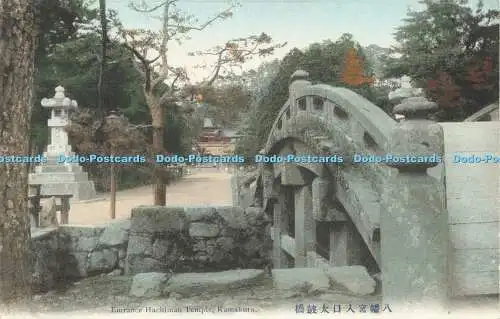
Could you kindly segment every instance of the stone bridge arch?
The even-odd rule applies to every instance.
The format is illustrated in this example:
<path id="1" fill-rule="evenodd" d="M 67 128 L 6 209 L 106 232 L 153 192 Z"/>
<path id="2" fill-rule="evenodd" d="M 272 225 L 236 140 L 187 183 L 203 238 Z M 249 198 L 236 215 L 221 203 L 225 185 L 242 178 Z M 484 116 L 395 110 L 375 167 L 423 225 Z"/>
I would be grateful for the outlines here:
<path id="1" fill-rule="evenodd" d="M 353 161 L 354 155 L 375 156 L 412 154 L 418 156 L 443 155 L 443 133 L 438 124 L 425 120 L 423 116 L 436 105 L 420 101 L 399 105 L 398 113 L 406 116 L 405 122 L 399 124 L 378 107 L 359 95 L 347 89 L 310 83 L 307 72 L 298 70 L 292 75 L 289 91 L 289 97 L 277 115 L 266 144 L 260 154 L 269 156 L 290 154 L 342 157 L 344 161 L 332 164 L 288 163 L 260 163 L 256 183 L 258 202 L 273 218 L 272 236 L 274 268 L 293 266 L 300 267 L 328 267 L 332 265 L 363 265 L 372 270 L 379 268 L 382 273 L 384 299 L 388 302 L 410 299 L 416 301 L 426 299 L 435 302 L 445 301 L 448 292 L 447 277 L 448 231 L 443 182 L 427 175 L 427 169 L 434 166 L 436 175 L 444 175 L 443 168 L 436 163 L 409 162 L 360 164 Z M 317 252 L 318 241 L 325 237 L 325 232 L 329 240 L 327 257 Z M 326 229 L 318 227 L 330 223 Z"/>
<path id="2" fill-rule="evenodd" d="M 307 252 L 317 253 L 315 246 L 317 238 L 324 236 L 316 232 L 317 224 L 325 222 L 331 223 L 329 249 L 329 261 L 336 265 L 346 265 L 370 259 L 361 252 L 366 249 L 373 260 L 379 262 L 380 248 L 379 223 L 382 206 L 380 202 L 385 178 L 390 175 L 393 169 L 382 165 L 357 165 L 351 161 L 354 154 L 379 155 L 384 152 L 385 147 L 396 122 L 375 105 L 351 91 L 343 88 L 335 88 L 325 85 L 313 85 L 307 80 L 308 74 L 303 71 L 296 71 L 291 80 L 289 98 L 280 111 L 274 123 L 265 147 L 262 152 L 266 155 L 284 155 L 290 154 L 305 155 L 336 156 L 343 159 L 342 163 L 325 164 L 313 163 L 283 163 L 263 165 L 263 169 L 273 173 L 263 174 L 262 182 L 264 185 L 263 202 L 266 207 L 272 202 L 276 224 L 289 209 L 283 203 L 276 185 L 297 187 L 295 198 L 295 247 L 288 248 L 295 250 L 295 266 L 307 266 Z M 275 241 L 275 266 L 282 267 L 278 263 L 278 255 L 283 254 L 279 241 Z M 283 229 L 273 229 L 273 238 L 282 238 Z M 296 220 L 303 215 L 304 220 Z M 298 237 L 303 232 L 304 238 Z"/>

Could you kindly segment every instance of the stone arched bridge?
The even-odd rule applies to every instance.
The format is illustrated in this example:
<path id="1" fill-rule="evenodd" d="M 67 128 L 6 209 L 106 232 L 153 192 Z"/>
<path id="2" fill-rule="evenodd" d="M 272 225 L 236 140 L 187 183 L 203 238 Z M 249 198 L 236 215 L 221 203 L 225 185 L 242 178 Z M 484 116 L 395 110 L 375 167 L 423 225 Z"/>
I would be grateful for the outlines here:
<path id="1" fill-rule="evenodd" d="M 306 72 L 298 70 L 292 75 L 288 100 L 281 109 L 273 125 L 262 155 L 335 155 L 344 159 L 343 163 L 328 163 L 284 162 L 259 164 L 258 170 L 239 180 L 238 204 L 244 206 L 262 206 L 273 219 L 272 238 L 274 267 L 311 267 L 357 265 L 364 265 L 372 272 L 382 271 L 384 297 L 389 301 L 397 301 L 401 298 L 415 300 L 431 299 L 436 302 L 446 299 L 447 291 L 447 215 L 444 202 L 444 183 L 428 175 L 426 170 L 438 163 L 392 163 L 392 167 L 382 163 L 358 164 L 353 162 L 353 155 L 392 155 L 439 156 L 443 155 L 443 134 L 438 124 L 422 119 L 432 103 L 420 103 L 398 106 L 398 113 L 406 116 L 408 120 L 402 123 L 397 122 L 378 107 L 359 95 L 347 89 L 320 84 L 312 85 Z"/>

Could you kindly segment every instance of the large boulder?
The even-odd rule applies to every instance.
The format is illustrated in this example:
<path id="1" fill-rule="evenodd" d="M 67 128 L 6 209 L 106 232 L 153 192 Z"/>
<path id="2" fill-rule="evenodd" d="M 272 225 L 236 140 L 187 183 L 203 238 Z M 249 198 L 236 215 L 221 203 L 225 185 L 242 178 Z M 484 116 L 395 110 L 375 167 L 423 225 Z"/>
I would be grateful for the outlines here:
<path id="1" fill-rule="evenodd" d="M 273 269 L 272 273 L 274 288 L 278 290 L 300 292 L 308 293 L 315 292 L 322 292 L 328 290 L 330 287 L 328 276 L 319 268 L 286 268 L 284 269 Z"/>
<path id="2" fill-rule="evenodd" d="M 136 274 L 133 279 L 129 295 L 136 297 L 158 297 L 162 295 L 162 292 L 169 279 L 170 275 L 165 273 L 150 272 L 152 273 L 144 273 Z"/>
<path id="3" fill-rule="evenodd" d="M 345 288 L 350 292 L 355 295 L 362 296 L 371 294 L 375 292 L 376 285 L 376 281 L 369 275 L 365 267 L 361 266 L 345 266 L 343 267 L 331 267 L 323 269 L 325 273 L 334 284 L 338 284 Z"/>
<path id="4" fill-rule="evenodd" d="M 102 273 L 110 271 L 117 267 L 118 257 L 118 251 L 111 249 L 102 249 L 104 250 L 96 251 L 92 252 L 89 257 L 88 264 L 87 273 Z"/>
<path id="5" fill-rule="evenodd" d="M 131 214 L 131 234 L 148 234 L 157 232 L 166 233 L 178 233 L 187 230 L 189 223 L 183 208 L 179 207 L 149 206 L 140 206 L 132 209 Z"/>
<path id="6" fill-rule="evenodd" d="M 233 270 L 209 273 L 187 273 L 174 275 L 169 281 L 164 290 L 164 294 L 176 293 L 184 296 L 199 295 L 205 293 L 226 292 L 231 289 L 254 286 L 260 284 L 266 276 L 264 270 L 250 269 L 244 269 L 242 270 Z"/>
<path id="7" fill-rule="evenodd" d="M 99 239 L 99 245 L 106 247 L 110 247 L 119 246 L 125 245 L 128 240 L 129 236 L 129 232 L 131 225 L 130 220 L 121 220 L 108 224 L 105 228 Z"/>

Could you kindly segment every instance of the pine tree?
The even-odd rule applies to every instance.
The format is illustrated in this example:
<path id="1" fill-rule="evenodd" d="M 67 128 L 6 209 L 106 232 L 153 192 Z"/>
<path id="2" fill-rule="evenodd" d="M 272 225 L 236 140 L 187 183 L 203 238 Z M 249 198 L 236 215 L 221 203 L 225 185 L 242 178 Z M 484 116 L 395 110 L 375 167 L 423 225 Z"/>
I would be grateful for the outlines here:
<path id="1" fill-rule="evenodd" d="M 0 39 L 0 45 L 2 57 L 0 61 L 0 73 L 2 77 L 0 84 L 0 147 L 3 153 L 11 155 L 24 155 L 30 152 L 28 136 L 31 112 L 36 42 L 38 29 L 35 22 L 33 1 L 21 0 L 1 0 L 0 5 L 0 28 L 2 35 Z M 26 165 L 7 163 L 1 163 L 0 169 L 0 318 L 4 312 L 9 312 L 29 301 L 31 293 L 30 281 L 31 280 L 29 246 L 30 230 L 26 198 L 28 190 L 28 171 Z"/>

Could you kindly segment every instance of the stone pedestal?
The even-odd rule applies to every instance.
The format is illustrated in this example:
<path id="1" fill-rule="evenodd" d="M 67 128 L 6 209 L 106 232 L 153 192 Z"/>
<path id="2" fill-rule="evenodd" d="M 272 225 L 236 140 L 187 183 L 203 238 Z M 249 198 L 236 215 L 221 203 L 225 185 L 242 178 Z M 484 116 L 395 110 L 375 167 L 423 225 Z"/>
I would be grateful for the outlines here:
<path id="1" fill-rule="evenodd" d="M 95 187 L 93 181 L 89 181 L 87 172 L 83 172 L 82 167 L 76 163 L 66 164 L 57 163 L 57 157 L 51 156 L 46 154 L 48 162 L 35 167 L 35 172 L 29 175 L 29 184 L 41 184 L 41 195 L 66 194 L 72 194 L 73 196 L 72 200 L 85 200 L 94 199 L 96 196 Z"/>
<path id="2" fill-rule="evenodd" d="M 41 195 L 68 194 L 73 194 L 72 200 L 88 200 L 96 197 L 95 187 L 93 182 L 89 181 L 87 173 L 83 172 L 82 167 L 77 163 L 58 163 L 58 158 L 62 155 L 68 157 L 74 155 L 68 142 L 68 137 L 64 127 L 69 124 L 69 112 L 77 107 L 76 101 L 72 101 L 64 95 L 64 88 L 60 86 L 55 89 L 56 93 L 53 98 L 42 100 L 42 107 L 52 108 L 51 117 L 48 121 L 48 125 L 50 129 L 50 142 L 44 155 L 47 161 L 35 167 L 35 172 L 29 175 L 29 184 L 41 184 Z"/>

